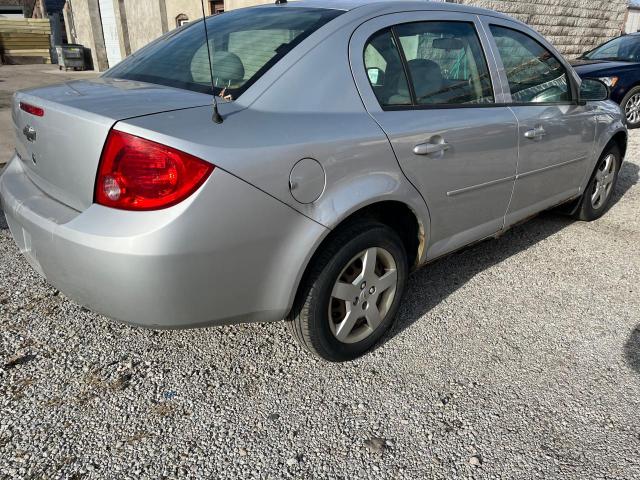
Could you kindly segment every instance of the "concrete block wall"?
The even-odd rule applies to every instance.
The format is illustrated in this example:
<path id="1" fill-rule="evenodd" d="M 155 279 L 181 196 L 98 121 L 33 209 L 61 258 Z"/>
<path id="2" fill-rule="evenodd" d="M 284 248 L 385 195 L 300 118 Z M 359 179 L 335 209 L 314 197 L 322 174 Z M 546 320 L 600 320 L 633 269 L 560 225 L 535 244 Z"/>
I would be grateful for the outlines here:
<path id="1" fill-rule="evenodd" d="M 528 1 L 516 0 L 463 0 L 462 3 L 495 10 L 513 16 L 533 27 L 543 35 L 564 55 L 570 58 L 574 57 L 622 33 L 626 17 L 628 0 L 532 0 Z"/>
<path id="2" fill-rule="evenodd" d="M 128 35 L 131 53 L 135 52 L 168 31 L 168 28 L 175 28 L 175 25 L 168 27 L 168 20 L 166 17 L 166 7 L 165 0 L 146 0 L 142 1 L 136 0 L 127 0 L 122 3 L 126 12 L 126 23 L 128 27 Z"/>
<path id="3" fill-rule="evenodd" d="M 67 37 L 70 43 L 78 43 L 83 45 L 90 50 L 94 70 L 102 71 L 106 70 L 108 66 L 103 34 L 100 20 L 98 0 L 68 0 L 63 11 L 67 33 Z"/>

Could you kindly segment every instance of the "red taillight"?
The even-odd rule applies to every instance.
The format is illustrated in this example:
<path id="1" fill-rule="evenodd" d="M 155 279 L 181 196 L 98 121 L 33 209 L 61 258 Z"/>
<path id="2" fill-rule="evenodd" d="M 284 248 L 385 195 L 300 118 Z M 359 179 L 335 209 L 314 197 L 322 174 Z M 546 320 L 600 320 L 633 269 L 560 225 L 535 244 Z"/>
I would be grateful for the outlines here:
<path id="1" fill-rule="evenodd" d="M 26 112 L 39 117 L 43 117 L 44 115 L 44 109 L 24 102 L 20 102 L 20 109 Z"/>
<path id="2" fill-rule="evenodd" d="M 213 165 L 193 156 L 164 145 L 112 129 L 109 134 L 101 158 L 95 188 L 95 203 L 110 207 L 127 210 L 157 210 L 177 204 L 189 196 L 201 186 L 214 169 Z"/>

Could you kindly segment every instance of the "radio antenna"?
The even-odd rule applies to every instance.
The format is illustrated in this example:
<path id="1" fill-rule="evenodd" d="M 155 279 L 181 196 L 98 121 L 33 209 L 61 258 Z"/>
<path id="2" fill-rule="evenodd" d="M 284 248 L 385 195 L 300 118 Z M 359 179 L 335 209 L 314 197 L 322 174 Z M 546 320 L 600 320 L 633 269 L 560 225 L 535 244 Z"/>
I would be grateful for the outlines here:
<path id="1" fill-rule="evenodd" d="M 209 65 L 211 83 L 213 99 L 213 114 L 212 121 L 217 124 L 223 123 L 223 119 L 220 113 L 219 113 L 217 96 L 215 90 L 215 86 L 212 61 L 209 40 L 205 9 L 204 0 L 201 1 L 203 20 L 207 50 Z"/>

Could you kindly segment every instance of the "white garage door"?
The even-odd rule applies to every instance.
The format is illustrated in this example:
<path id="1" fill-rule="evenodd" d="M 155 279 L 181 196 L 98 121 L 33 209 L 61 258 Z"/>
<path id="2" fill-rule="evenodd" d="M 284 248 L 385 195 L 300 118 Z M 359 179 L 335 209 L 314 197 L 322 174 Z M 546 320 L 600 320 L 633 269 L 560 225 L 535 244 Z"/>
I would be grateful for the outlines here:
<path id="1" fill-rule="evenodd" d="M 108 62 L 110 68 L 114 66 L 122 60 L 120 49 L 116 20 L 113 2 L 115 0 L 99 0 L 99 4 L 104 38 Z"/>

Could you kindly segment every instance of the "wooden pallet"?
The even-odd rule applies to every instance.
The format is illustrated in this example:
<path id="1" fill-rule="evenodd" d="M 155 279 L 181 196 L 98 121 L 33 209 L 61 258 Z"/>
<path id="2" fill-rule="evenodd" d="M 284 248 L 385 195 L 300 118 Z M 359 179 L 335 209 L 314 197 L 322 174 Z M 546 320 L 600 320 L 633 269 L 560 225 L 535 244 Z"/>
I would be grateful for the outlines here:
<path id="1" fill-rule="evenodd" d="M 48 56 L 50 52 L 49 48 L 43 49 L 12 49 L 11 50 L 7 49 L 2 52 L 6 55 L 17 56 Z"/>
<path id="2" fill-rule="evenodd" d="M 28 59 L 38 57 L 42 57 L 43 63 L 50 63 L 50 24 L 48 19 L 0 19 L 0 53 L 6 58 L 18 59 L 23 58 Z"/>
<path id="3" fill-rule="evenodd" d="M 47 19 L 47 25 L 38 26 L 34 25 L 21 25 L 18 21 L 14 21 L 14 23 L 2 22 L 0 19 L 0 32 L 19 32 L 36 33 L 40 33 L 44 35 L 51 33 L 51 25 L 49 25 Z"/>
<path id="4" fill-rule="evenodd" d="M 33 48 L 48 48 L 50 45 L 50 40 L 49 36 L 36 36 L 21 38 L 8 38 L 2 34 L 0 34 L 0 48 L 5 49 L 19 49 L 24 48 L 28 49 Z"/>

